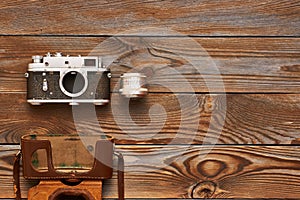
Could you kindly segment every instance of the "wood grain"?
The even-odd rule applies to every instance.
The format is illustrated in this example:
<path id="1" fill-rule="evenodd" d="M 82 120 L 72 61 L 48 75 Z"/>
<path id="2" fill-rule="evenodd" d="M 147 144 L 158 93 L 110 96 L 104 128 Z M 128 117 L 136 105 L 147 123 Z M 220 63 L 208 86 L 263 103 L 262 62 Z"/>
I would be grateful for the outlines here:
<path id="1" fill-rule="evenodd" d="M 118 0 L 114 1 L 37 1 L 5 0 L 0 2 L 0 142 L 0 173 L 0 198 L 14 198 L 12 183 L 12 170 L 13 156 L 19 149 L 18 143 L 22 135 L 30 133 L 54 133 L 62 134 L 102 132 L 116 137 L 117 149 L 124 154 L 126 170 L 126 198 L 194 198 L 289 198 L 300 199 L 300 135 L 300 2 L 296 0 L 252 1 L 217 0 L 157 1 Z M 106 66 L 113 56 L 113 62 L 110 66 L 113 76 L 111 80 L 112 100 L 108 105 L 95 108 L 87 105 L 75 107 L 59 104 L 34 107 L 26 103 L 26 80 L 24 76 L 32 55 L 43 54 L 48 52 L 61 52 L 72 55 L 87 55 L 91 53 L 101 56 Z M 146 74 L 150 93 L 146 98 L 128 101 L 118 95 L 120 74 L 129 71 L 138 71 Z M 104 198 L 117 198 L 117 182 L 115 174 L 113 179 L 104 182 Z M 26 198 L 28 188 L 37 183 L 21 178 L 22 194 Z M 116 38 L 109 37 L 120 33 L 124 35 Z M 165 33 L 152 28 L 165 28 Z M 224 127 L 221 121 L 225 118 Z M 125 37 L 133 33 L 135 36 Z M 199 64 L 197 67 L 191 60 Z"/>
<path id="2" fill-rule="evenodd" d="M 265 0 L 261 1 L 253 1 L 249 0 L 243 1 L 226 0 L 221 2 L 216 0 L 204 1 L 199 2 L 190 0 L 186 1 L 139 1 L 135 0 L 117 1 L 66 1 L 62 2 L 50 1 L 25 1 L 15 0 L 11 1 L 5 0 L 0 3 L 1 10 L 0 15 L 1 34 L 49 34 L 110 35 L 129 30 L 148 27 L 165 27 L 180 32 L 177 34 L 219 36 L 222 35 L 230 36 L 239 35 L 246 35 L 299 36 L 300 29 L 299 12 L 300 6 L 298 1 L 269 1 Z"/>
<path id="3" fill-rule="evenodd" d="M 18 143 L 22 135 L 32 133 L 45 133 L 62 134 L 98 132 L 102 131 L 115 137 L 118 144 L 198 144 L 207 143 L 230 144 L 290 144 L 299 140 L 300 122 L 300 99 L 298 94 L 285 95 L 281 94 L 241 94 L 221 95 L 199 95 L 183 94 L 179 95 L 169 94 L 150 94 L 144 99 L 128 101 L 117 94 L 112 95 L 112 102 L 104 107 L 85 106 L 73 107 L 63 104 L 52 105 L 32 106 L 27 103 L 25 94 L 13 93 L 1 94 L 0 95 L 0 133 L 0 143 Z M 222 128 L 222 121 L 226 111 L 224 126 Z"/>
<path id="4" fill-rule="evenodd" d="M 214 146 L 187 146 L 183 145 L 177 146 L 141 145 L 137 146 L 125 145 L 116 147 L 124 154 L 126 170 L 125 177 L 125 192 L 126 198 L 234 198 L 300 198 L 300 156 L 298 146 Z M 12 165 L 13 155 L 19 147 L 17 146 L 1 146 L 0 150 L 1 160 L 1 167 L 0 172 L 1 180 L 0 197 L 9 198 L 13 198 L 12 175 Z M 116 176 L 114 175 L 113 179 L 108 181 L 104 182 L 104 197 L 109 198 L 116 198 L 117 194 L 116 185 Z M 34 183 L 26 181 L 22 178 L 21 183 L 22 185 L 21 190 L 24 198 L 26 197 L 28 188 Z"/>
<path id="5" fill-rule="evenodd" d="M 26 92 L 26 81 L 24 75 L 31 60 L 31 56 L 37 54 L 44 55 L 47 51 L 56 52 L 60 51 L 72 55 L 87 55 L 92 52 L 103 57 L 105 63 L 111 55 L 120 55 L 110 67 L 114 76 L 111 87 L 115 92 L 118 88 L 119 74 L 130 71 L 141 71 L 147 74 L 150 92 L 168 93 L 173 92 L 195 92 L 205 93 L 209 92 L 260 93 L 300 93 L 300 38 L 294 38 L 193 38 L 196 43 L 189 45 L 189 41 L 179 37 L 162 38 L 152 37 L 140 38 L 136 37 L 112 39 L 97 37 L 0 37 L 0 92 Z M 199 67 L 193 66 L 183 56 L 203 59 Z M 206 53 L 193 45 L 200 44 L 207 52 L 216 66 L 216 68 L 203 61 L 209 58 Z M 130 51 L 133 43 L 137 46 L 147 48 Z"/>

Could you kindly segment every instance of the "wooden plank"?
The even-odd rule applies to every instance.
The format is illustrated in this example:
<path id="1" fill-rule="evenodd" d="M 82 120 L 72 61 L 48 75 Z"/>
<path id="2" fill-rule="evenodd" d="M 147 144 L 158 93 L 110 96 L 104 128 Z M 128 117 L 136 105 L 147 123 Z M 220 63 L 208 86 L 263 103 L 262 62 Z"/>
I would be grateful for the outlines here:
<path id="1" fill-rule="evenodd" d="M 207 143 L 230 144 L 290 144 L 299 140 L 300 122 L 300 101 L 299 94 L 240 94 L 222 95 L 200 95 L 182 94 L 178 95 L 170 94 L 149 94 L 146 98 L 128 101 L 117 94 L 112 94 L 112 101 L 108 105 L 99 107 L 87 106 L 72 107 L 64 104 L 32 106 L 27 103 L 25 94 L 17 93 L 0 93 L 0 112 L 0 143 L 14 143 L 19 142 L 22 135 L 32 133 L 52 133 L 61 134 L 98 132 L 102 131 L 115 137 L 118 144 L 198 144 Z M 222 120 L 226 113 L 224 127 L 222 127 Z"/>
<path id="2" fill-rule="evenodd" d="M 119 74 L 132 70 L 141 71 L 148 75 L 149 87 L 149 92 L 199 92 L 203 93 L 210 92 L 257 93 L 300 93 L 300 38 L 192 38 L 206 50 L 215 64 L 216 68 L 202 62 L 200 67 L 193 66 L 182 57 L 197 57 L 205 60 L 209 58 L 206 53 L 193 49 L 183 38 L 177 37 L 164 38 L 156 37 L 139 38 L 135 37 L 131 38 L 125 37 L 114 40 L 109 40 L 97 47 L 106 38 L 98 37 L 2 37 L 0 39 L 0 92 L 26 92 L 26 80 L 24 76 L 32 55 L 44 54 L 48 51 L 53 52 L 60 51 L 72 55 L 87 55 L 95 48 L 98 55 L 109 57 L 113 55 L 125 54 L 116 59 L 110 67 L 115 77 L 112 81 L 111 88 L 117 92 L 118 88 Z M 131 48 L 132 43 L 143 46 L 147 46 L 147 49 L 142 49 L 131 52 L 125 52 Z"/>
<path id="3" fill-rule="evenodd" d="M 212 146 L 169 146 L 149 145 L 129 146 L 124 145 L 116 147 L 124 153 L 126 170 L 125 175 L 125 190 L 126 198 L 201 198 L 199 197 L 215 198 L 300 198 L 300 165 L 299 146 L 215 146 L 211 149 Z M 13 155 L 19 147 L 17 146 L 2 146 L 0 149 L 1 160 L 0 179 L 1 184 L 0 193 L 0 198 L 13 198 L 12 175 L 12 167 Z M 109 198 L 117 198 L 116 176 L 114 175 L 113 179 L 108 181 L 104 182 L 104 197 Z M 25 181 L 22 177 L 21 182 L 21 189 L 23 197 L 26 197 L 28 188 L 33 185 L 32 181 Z"/>
<path id="4" fill-rule="evenodd" d="M 299 29 L 300 25 L 299 16 L 299 2 L 295 0 L 293 1 L 269 1 L 265 0 L 259 1 L 240 1 L 228 0 L 220 2 L 216 0 L 210 1 L 171 1 L 139 1 L 135 0 L 117 1 L 79 1 L 55 2 L 50 1 L 44 2 L 26 2 L 17 0 L 11 1 L 5 0 L 0 3 L 1 12 L 0 13 L 1 34 L 74 34 L 109 35 L 118 33 L 122 31 L 148 27 L 166 27 L 187 35 L 208 35 L 212 36 L 229 35 L 265 35 L 280 36 L 284 35 L 293 36 L 299 36 Z"/>

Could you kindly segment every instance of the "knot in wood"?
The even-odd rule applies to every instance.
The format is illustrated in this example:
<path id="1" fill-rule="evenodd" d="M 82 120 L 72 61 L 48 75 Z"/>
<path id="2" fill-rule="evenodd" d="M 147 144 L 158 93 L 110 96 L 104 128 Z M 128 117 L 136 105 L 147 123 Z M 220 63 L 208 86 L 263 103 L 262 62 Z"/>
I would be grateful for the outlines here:
<path id="1" fill-rule="evenodd" d="M 216 160 L 207 160 L 200 162 L 197 167 L 200 174 L 201 173 L 204 177 L 208 178 L 211 178 L 216 176 L 222 172 L 226 167 L 226 164 L 224 162 Z"/>
<path id="2" fill-rule="evenodd" d="M 293 140 L 292 140 L 291 144 L 294 144 L 299 145 L 300 143 L 300 138 L 298 138 Z"/>
<path id="3" fill-rule="evenodd" d="M 142 73 L 149 79 L 153 77 L 155 73 L 153 68 L 149 67 L 145 67 L 139 71 L 141 72 L 139 73 Z"/>
<path id="4" fill-rule="evenodd" d="M 300 72 L 300 65 L 290 65 L 288 66 L 282 66 L 281 65 L 280 70 L 288 72 Z"/>
<path id="5" fill-rule="evenodd" d="M 217 189 L 217 185 L 213 182 L 209 181 L 204 181 L 206 182 L 201 182 L 193 186 L 191 192 L 190 190 L 191 194 L 189 196 L 192 198 L 209 198 L 213 196 Z"/>

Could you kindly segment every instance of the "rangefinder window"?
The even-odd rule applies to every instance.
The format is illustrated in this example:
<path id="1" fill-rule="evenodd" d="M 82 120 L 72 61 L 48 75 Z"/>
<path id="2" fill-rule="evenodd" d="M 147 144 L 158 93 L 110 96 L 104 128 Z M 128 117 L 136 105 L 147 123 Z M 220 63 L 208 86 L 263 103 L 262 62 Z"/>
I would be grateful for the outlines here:
<path id="1" fill-rule="evenodd" d="M 87 66 L 94 66 L 92 67 L 96 66 L 96 60 L 94 59 L 84 59 L 84 65 Z"/>

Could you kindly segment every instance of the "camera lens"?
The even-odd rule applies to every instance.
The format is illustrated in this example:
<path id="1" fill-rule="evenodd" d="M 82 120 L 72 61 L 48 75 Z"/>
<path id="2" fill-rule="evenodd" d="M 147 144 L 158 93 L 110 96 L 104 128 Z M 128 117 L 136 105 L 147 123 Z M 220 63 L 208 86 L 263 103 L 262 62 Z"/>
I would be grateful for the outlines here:
<path id="1" fill-rule="evenodd" d="M 62 85 L 65 90 L 69 93 L 75 94 L 79 93 L 84 89 L 85 85 L 85 80 L 82 74 L 78 72 L 74 71 L 69 71 L 71 72 L 66 73 L 63 78 L 62 81 Z"/>

